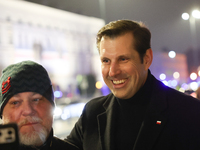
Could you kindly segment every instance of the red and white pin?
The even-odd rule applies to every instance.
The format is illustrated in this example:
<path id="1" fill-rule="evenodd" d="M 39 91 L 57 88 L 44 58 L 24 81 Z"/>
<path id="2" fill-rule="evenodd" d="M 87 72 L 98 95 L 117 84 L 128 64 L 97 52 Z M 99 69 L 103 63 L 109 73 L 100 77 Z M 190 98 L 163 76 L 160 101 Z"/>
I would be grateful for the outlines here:
<path id="1" fill-rule="evenodd" d="M 161 121 L 159 119 L 156 123 L 156 124 L 161 125 Z"/>

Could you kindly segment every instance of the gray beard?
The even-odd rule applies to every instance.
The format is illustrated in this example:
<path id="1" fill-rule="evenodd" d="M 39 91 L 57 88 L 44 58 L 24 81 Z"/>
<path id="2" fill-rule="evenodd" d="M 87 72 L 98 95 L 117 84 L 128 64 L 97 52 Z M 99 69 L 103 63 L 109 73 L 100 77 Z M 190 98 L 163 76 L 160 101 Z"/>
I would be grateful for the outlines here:
<path id="1" fill-rule="evenodd" d="M 34 131 L 27 133 L 24 134 L 20 133 L 19 132 L 20 144 L 21 144 L 29 146 L 36 147 L 42 145 L 46 141 L 48 134 L 47 130 L 43 127 L 40 131 Z"/>
<path id="2" fill-rule="evenodd" d="M 46 141 L 47 137 L 49 134 L 48 130 L 45 127 L 41 126 L 40 125 L 40 129 L 37 129 L 31 132 L 21 133 L 19 131 L 19 134 L 20 144 L 23 145 L 34 147 L 37 147 L 42 145 Z M 19 126 L 24 123 L 26 123 L 29 119 L 29 121 L 31 120 L 35 120 L 40 121 L 41 119 L 37 117 L 26 117 L 28 118 L 24 120 L 19 123 L 18 126 Z M 9 123 L 10 121 L 10 119 L 9 118 L 5 118 L 4 120 L 3 118 L 3 124 Z"/>

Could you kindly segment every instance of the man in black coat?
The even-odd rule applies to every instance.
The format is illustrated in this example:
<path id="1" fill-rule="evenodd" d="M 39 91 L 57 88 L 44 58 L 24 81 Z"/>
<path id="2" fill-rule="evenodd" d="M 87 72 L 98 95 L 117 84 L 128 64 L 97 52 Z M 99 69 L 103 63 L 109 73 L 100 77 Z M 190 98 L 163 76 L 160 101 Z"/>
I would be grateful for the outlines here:
<path id="1" fill-rule="evenodd" d="M 53 121 L 53 111 L 55 107 L 53 91 L 51 82 L 47 72 L 43 66 L 35 62 L 31 61 L 23 61 L 18 63 L 10 65 L 4 69 L 0 78 L 1 89 L 0 92 L 0 115 L 2 119 L 3 124 L 8 124 L 13 123 L 17 124 L 19 133 L 19 147 L 12 148 L 16 150 L 20 149 L 21 150 L 78 150 L 78 148 L 72 144 L 53 136 L 53 131 L 52 127 Z M 1 146 L 0 144 L 0 149 L 4 150 Z M 10 148 L 5 148 L 7 150 Z"/>
<path id="2" fill-rule="evenodd" d="M 200 149 L 200 101 L 192 97 L 166 86 L 152 75 L 149 69 L 153 59 L 153 53 L 150 44 L 151 34 L 149 30 L 145 27 L 143 23 L 127 20 L 118 20 L 110 23 L 101 28 L 97 36 L 97 46 L 100 54 L 102 74 L 104 81 L 110 89 L 112 93 L 106 96 L 96 98 L 88 102 L 85 107 L 81 116 L 70 134 L 66 140 L 80 148 L 82 150 L 195 150 Z"/>

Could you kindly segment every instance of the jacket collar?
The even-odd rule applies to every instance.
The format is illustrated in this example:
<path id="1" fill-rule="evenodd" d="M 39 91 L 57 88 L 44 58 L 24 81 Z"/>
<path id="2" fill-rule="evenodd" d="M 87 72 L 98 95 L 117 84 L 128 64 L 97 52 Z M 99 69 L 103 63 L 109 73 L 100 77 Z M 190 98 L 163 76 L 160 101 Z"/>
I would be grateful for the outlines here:
<path id="1" fill-rule="evenodd" d="M 134 146 L 133 150 L 143 149 L 147 150 L 151 150 L 159 135 L 167 121 L 167 119 L 163 114 L 167 107 L 166 94 L 165 90 L 160 90 L 164 88 L 166 88 L 163 84 L 152 76 L 153 83 L 152 88 L 153 86 L 153 93 L 151 97 L 151 101 L 146 115 L 144 120 L 141 126 L 138 136 L 134 145 Z M 100 136 L 103 150 L 113 150 L 114 148 L 114 132 L 115 132 L 113 127 L 115 123 L 116 113 L 116 104 L 117 106 L 116 100 L 113 94 L 109 94 L 103 106 L 106 110 L 104 112 L 98 115 L 98 119 L 99 131 Z"/>
<path id="2" fill-rule="evenodd" d="M 157 80 L 153 77 L 153 82 L 155 84 L 151 86 L 153 86 L 153 90 L 150 104 L 146 115 L 144 120 L 142 124 L 137 138 L 133 150 L 143 149 L 147 150 L 151 150 L 153 146 L 158 138 L 158 137 L 161 132 L 167 121 L 167 119 L 165 116 L 165 111 L 167 108 L 167 98 L 166 100 L 167 94 L 165 88 L 166 88 L 161 82 Z"/>
<path id="3" fill-rule="evenodd" d="M 113 94 L 109 94 L 107 98 L 107 99 L 103 105 L 103 106 L 105 109 L 105 111 L 97 116 L 98 119 L 99 133 L 101 139 L 102 147 L 103 150 L 112 150 L 114 149 L 113 145 L 114 147 L 114 128 L 111 127 L 113 127 L 115 122 L 116 102 L 115 98 Z"/>

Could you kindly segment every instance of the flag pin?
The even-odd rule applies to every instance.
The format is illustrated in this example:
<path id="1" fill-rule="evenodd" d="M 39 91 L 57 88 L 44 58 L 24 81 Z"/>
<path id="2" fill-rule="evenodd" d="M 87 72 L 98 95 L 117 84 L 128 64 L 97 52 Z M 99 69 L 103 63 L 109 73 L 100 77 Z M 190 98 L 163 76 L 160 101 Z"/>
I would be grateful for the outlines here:
<path id="1" fill-rule="evenodd" d="M 156 124 L 160 125 L 161 123 L 162 122 L 158 120 L 156 123 Z"/>

